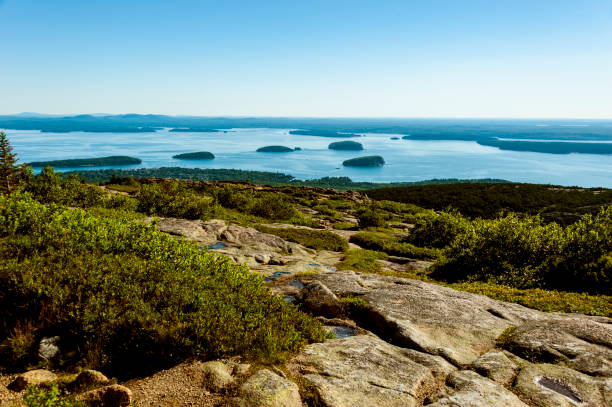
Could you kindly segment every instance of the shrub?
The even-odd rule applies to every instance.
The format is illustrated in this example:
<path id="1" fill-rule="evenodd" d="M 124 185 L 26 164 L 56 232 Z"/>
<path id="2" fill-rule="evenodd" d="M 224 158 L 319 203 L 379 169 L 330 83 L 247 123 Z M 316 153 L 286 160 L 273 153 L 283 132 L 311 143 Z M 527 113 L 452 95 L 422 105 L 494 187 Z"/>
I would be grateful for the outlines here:
<path id="1" fill-rule="evenodd" d="M 379 272 L 381 269 L 381 264 L 376 260 L 384 260 L 388 259 L 388 254 L 370 250 L 358 249 L 353 249 L 346 252 L 344 257 L 338 268 L 344 270 L 351 270 L 361 272 Z"/>
<path id="2" fill-rule="evenodd" d="M 40 174 L 34 177 L 32 181 L 28 183 L 25 189 L 29 192 L 33 193 L 36 199 L 44 203 L 54 203 L 68 206 L 89 207 L 103 204 L 104 194 L 98 187 L 84 183 L 76 174 L 70 175 L 67 179 L 63 179 L 55 172 L 53 168 L 48 166 L 43 169 Z"/>
<path id="3" fill-rule="evenodd" d="M 385 215 L 381 212 L 372 207 L 361 210 L 357 212 L 357 216 L 359 223 L 359 228 L 376 227 L 382 227 L 386 226 L 386 219 Z"/>
<path id="4" fill-rule="evenodd" d="M 255 228 L 260 231 L 278 236 L 286 240 L 301 244 L 304 246 L 317 250 L 344 251 L 348 249 L 348 244 L 345 239 L 332 232 L 321 230 L 314 230 L 302 228 L 282 228 L 270 227 L 262 225 L 256 225 Z"/>
<path id="5" fill-rule="evenodd" d="M 563 250 L 547 260 L 544 273 L 551 286 L 558 289 L 573 291 L 608 294 L 612 293 L 612 207 L 608 207 L 595 216 L 588 214 L 583 216 L 578 222 L 565 228 L 563 243 Z"/>
<path id="6" fill-rule="evenodd" d="M 366 249 L 383 252 L 389 255 L 401 256 L 414 258 L 427 259 L 434 259 L 438 257 L 439 251 L 435 249 L 417 247 L 409 243 L 404 243 L 380 233 L 372 232 L 361 232 L 351 236 L 349 241 L 358 245 Z"/>
<path id="7" fill-rule="evenodd" d="M 508 215 L 495 220 L 477 220 L 472 222 L 471 226 L 462 231 L 445 251 L 445 259 L 435 266 L 433 276 L 450 281 L 489 281 L 517 288 L 544 288 L 593 293 L 610 294 L 612 283 L 612 207 L 600 212 L 597 216 L 585 215 L 575 224 L 565 227 L 560 226 L 555 223 L 544 224 L 539 217 Z"/>
<path id="8" fill-rule="evenodd" d="M 109 218 L 97 218 L 83 211 L 43 205 L 22 194 L 14 194 L 9 197 L 0 197 L 0 309 L 4 310 L 0 324 L 0 338 L 7 337 L 21 324 L 32 321 L 34 336 L 38 339 L 44 335 L 61 334 L 64 354 L 74 353 L 74 361 L 124 376 L 146 373 L 190 357 L 213 358 L 238 354 L 270 360 L 280 360 L 286 352 L 295 351 L 309 341 L 322 340 L 325 334 L 320 324 L 270 292 L 258 276 L 224 258 L 201 251 L 195 244 L 160 233 L 151 226 Z"/>
<path id="9" fill-rule="evenodd" d="M 297 212 L 293 206 L 282 196 L 274 193 L 264 192 L 256 194 L 253 205 L 249 208 L 249 212 L 253 215 L 268 219 L 288 220 L 296 216 Z"/>
<path id="10" fill-rule="evenodd" d="M 24 396 L 24 401 L 28 407 L 70 407 L 85 406 L 85 403 L 77 403 L 71 402 L 60 397 L 60 392 L 57 385 L 53 385 L 48 389 L 37 389 L 34 385 L 28 388 Z"/>
<path id="11" fill-rule="evenodd" d="M 545 287 L 544 261 L 562 251 L 560 244 L 563 240 L 563 229 L 556 224 L 544 225 L 539 217 L 520 217 L 513 213 L 495 220 L 476 220 L 457 237 L 445 252 L 445 259 L 434 266 L 433 277 L 451 281 L 489 281 L 517 288 Z"/>
<path id="12" fill-rule="evenodd" d="M 206 215 L 209 210 L 209 206 L 208 202 L 183 186 L 179 182 L 173 181 L 172 182 L 154 183 L 141 185 L 139 192 L 136 198 L 138 202 L 137 211 L 146 214 L 191 219 L 198 219 Z"/>
<path id="13" fill-rule="evenodd" d="M 458 213 L 443 212 L 438 215 L 433 212 L 427 212 L 415 218 L 415 226 L 411 231 L 407 241 L 418 246 L 425 247 L 429 247 L 442 248 L 451 244 L 455 237 L 470 227 L 470 222 Z"/>
<path id="14" fill-rule="evenodd" d="M 103 206 L 108 209 L 118 210 L 123 211 L 134 212 L 138 210 L 139 205 L 139 201 L 134 198 L 119 194 L 114 194 L 108 199 L 103 202 Z"/>
<path id="15" fill-rule="evenodd" d="M 248 190 L 242 190 L 229 186 L 225 186 L 215 192 L 215 201 L 224 207 L 232 209 L 238 209 L 243 212 L 256 216 L 267 219 L 288 220 L 297 216 L 297 212 L 290 202 L 282 195 L 268 192 L 256 192 Z"/>

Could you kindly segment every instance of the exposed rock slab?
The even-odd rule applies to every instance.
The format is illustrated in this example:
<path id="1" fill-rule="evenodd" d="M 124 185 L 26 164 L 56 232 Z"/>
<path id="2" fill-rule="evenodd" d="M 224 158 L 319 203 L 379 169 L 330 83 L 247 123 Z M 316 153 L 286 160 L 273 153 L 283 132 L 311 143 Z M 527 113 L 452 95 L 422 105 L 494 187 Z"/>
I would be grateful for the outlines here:
<path id="1" fill-rule="evenodd" d="M 612 399 L 612 379 L 592 377 L 569 368 L 551 364 L 531 364 L 521 370 L 516 380 L 514 387 L 519 394 L 533 405 L 540 407 L 554 406 L 565 407 L 583 406 L 588 407 L 607 407 Z"/>
<path id="2" fill-rule="evenodd" d="M 425 359 L 440 372 L 454 369 L 443 360 L 426 354 L 415 355 L 413 351 L 409 351 L 389 344 L 373 335 L 360 335 L 347 338 L 330 340 L 324 343 L 311 344 L 296 358 L 297 370 L 317 391 L 324 405 L 330 407 L 377 406 L 384 407 L 417 406 L 421 404 L 427 393 L 435 389 L 437 381 L 431 369 L 419 363 Z"/>
<path id="3" fill-rule="evenodd" d="M 510 385 L 519 372 L 519 367 L 501 351 L 490 351 L 480 356 L 471 366 L 476 372 L 502 385 Z"/>
<path id="4" fill-rule="evenodd" d="M 612 349 L 612 320 L 592 317 L 540 312 L 515 304 L 500 302 L 484 296 L 458 291 L 445 287 L 416 280 L 357 273 L 350 271 L 325 272 L 313 277 L 319 280 L 338 296 L 359 296 L 369 303 L 371 310 L 359 323 L 394 344 L 441 356 L 457 366 L 468 367 L 481 355 L 494 348 L 499 335 L 510 327 L 537 327 L 552 324 L 566 336 L 540 334 L 538 345 L 560 350 L 565 354 L 576 353 L 610 356 L 604 348 Z M 591 369 L 605 375 L 606 367 Z M 563 344 L 557 343 L 560 337 Z"/>
<path id="5" fill-rule="evenodd" d="M 432 407 L 529 407 L 523 402 L 513 393 L 497 383 L 483 377 L 472 371 L 459 371 L 451 374 L 447 381 L 448 385 L 456 391 L 451 395 L 441 399 L 428 406 Z"/>

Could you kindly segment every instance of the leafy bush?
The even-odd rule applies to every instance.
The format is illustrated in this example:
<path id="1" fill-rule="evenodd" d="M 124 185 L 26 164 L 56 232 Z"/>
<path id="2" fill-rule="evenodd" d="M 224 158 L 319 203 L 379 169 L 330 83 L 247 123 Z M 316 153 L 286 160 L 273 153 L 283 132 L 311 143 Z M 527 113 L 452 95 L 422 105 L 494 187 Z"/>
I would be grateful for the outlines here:
<path id="1" fill-rule="evenodd" d="M 314 230 L 302 228 L 282 228 L 270 227 L 262 225 L 256 225 L 255 228 L 262 232 L 278 236 L 286 240 L 301 244 L 304 246 L 317 250 L 344 251 L 348 249 L 348 244 L 345 239 L 332 232 L 321 230 Z"/>
<path id="2" fill-rule="evenodd" d="M 272 294 L 264 285 L 260 277 L 226 259 L 199 250 L 198 246 L 156 231 L 154 227 L 112 218 L 97 218 L 81 210 L 69 210 L 53 205 L 43 205 L 22 194 L 14 194 L 8 197 L 0 196 L 0 307 L 4 314 L 0 321 L 0 338 L 11 337 L 19 326 L 31 324 L 35 338 L 56 334 L 62 337 L 63 354 L 75 354 L 73 362 L 108 370 L 117 375 L 125 376 L 144 373 L 192 357 L 213 358 L 237 354 L 277 361 L 287 352 L 298 350 L 305 343 L 324 339 L 325 334 L 319 323 Z"/>
<path id="3" fill-rule="evenodd" d="M 544 225 L 539 217 L 520 217 L 514 213 L 495 220 L 484 220 L 478 219 L 472 222 L 471 226 L 458 236 L 445 252 L 445 258 L 435 266 L 432 276 L 449 281 L 487 281 L 519 288 L 530 288 L 545 286 L 544 261 L 562 250 L 559 244 L 563 238 L 563 229 L 556 224 Z"/>
<path id="4" fill-rule="evenodd" d="M 103 206 L 108 209 L 132 212 L 136 212 L 139 207 L 139 200 L 135 198 L 130 197 L 119 194 L 114 194 L 103 202 Z"/>
<path id="5" fill-rule="evenodd" d="M 596 216 L 586 215 L 573 225 L 563 227 L 554 223 L 544 224 L 539 217 L 508 215 L 495 220 L 476 220 L 458 236 L 446 250 L 444 260 L 435 266 L 433 277 L 453 281 L 488 281 L 517 288 L 546 288 L 582 292 L 609 294 L 612 290 L 612 208 L 607 208 Z"/>
<path id="6" fill-rule="evenodd" d="M 65 399 L 60 396 L 60 391 L 57 385 L 53 385 L 48 389 L 39 389 L 34 386 L 28 387 L 24 396 L 24 401 L 28 407 L 84 407 L 87 405 L 82 402 L 73 402 Z"/>
<path id="7" fill-rule="evenodd" d="M 186 188 L 177 181 L 146 184 L 141 185 L 139 192 L 136 198 L 138 202 L 137 211 L 146 214 L 191 219 L 198 219 L 206 215 L 209 210 L 209 205 L 207 201 Z"/>
<path id="8" fill-rule="evenodd" d="M 386 226 L 386 219 L 385 214 L 381 212 L 372 207 L 361 210 L 357 212 L 357 216 L 359 223 L 359 228 L 376 227 L 382 227 Z"/>
<path id="9" fill-rule="evenodd" d="M 376 260 L 384 260 L 388 259 L 388 255 L 385 253 L 369 250 L 359 249 L 354 249 L 346 251 L 345 255 L 338 268 L 344 270 L 351 270 L 359 272 L 380 272 L 382 265 Z"/>
<path id="10" fill-rule="evenodd" d="M 438 215 L 433 212 L 427 212 L 415 218 L 415 226 L 411 231 L 407 241 L 418 246 L 425 247 L 429 247 L 442 248 L 451 244 L 455 237 L 470 227 L 470 222 L 458 213 L 443 212 Z"/>
<path id="11" fill-rule="evenodd" d="M 267 219 L 287 220 L 297 216 L 297 212 L 290 202 L 282 195 L 268 192 L 258 192 L 247 190 L 243 190 L 229 186 L 226 186 L 215 192 L 215 200 L 223 207 L 234 209 L 238 209 L 242 212 L 248 213 L 252 215 Z"/>
<path id="12" fill-rule="evenodd" d="M 44 203 L 54 203 L 68 206 L 89 207 L 103 204 L 104 193 L 97 187 L 85 183 L 75 174 L 63 179 L 54 171 L 52 167 L 45 167 L 40 174 L 34 177 L 25 187 L 26 191 L 30 192 L 40 201 Z"/>
<path id="13" fill-rule="evenodd" d="M 549 286 L 562 290 L 608 294 L 612 294 L 612 207 L 608 207 L 595 216 L 589 214 L 585 215 L 577 222 L 565 228 L 562 252 L 547 260 L 544 273 Z"/>
<path id="14" fill-rule="evenodd" d="M 417 247 L 409 243 L 400 242 L 393 238 L 380 233 L 372 232 L 361 232 L 351 236 L 349 241 L 358 245 L 366 249 L 382 252 L 391 255 L 424 259 L 434 259 L 438 257 L 439 251 L 435 249 Z"/>

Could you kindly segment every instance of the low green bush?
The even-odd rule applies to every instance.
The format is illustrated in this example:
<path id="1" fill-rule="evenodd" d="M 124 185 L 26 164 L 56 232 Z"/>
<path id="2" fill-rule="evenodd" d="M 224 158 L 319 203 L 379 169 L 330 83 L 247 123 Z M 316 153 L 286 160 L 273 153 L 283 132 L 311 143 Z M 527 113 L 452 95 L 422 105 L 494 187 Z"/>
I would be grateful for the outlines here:
<path id="1" fill-rule="evenodd" d="M 351 270 L 359 272 L 371 272 L 375 273 L 380 271 L 382 266 L 377 260 L 387 260 L 389 256 L 385 253 L 370 250 L 358 249 L 347 250 L 340 264 L 338 265 L 338 269 L 345 270 Z"/>
<path id="2" fill-rule="evenodd" d="M 609 295 L 612 291 L 612 207 L 601 211 L 597 216 L 585 215 L 574 224 L 564 227 L 554 223 L 545 224 L 539 217 L 510 214 L 494 220 L 475 220 L 465 230 L 458 234 L 450 246 L 445 250 L 443 260 L 436 264 L 432 276 L 436 278 L 452 282 L 465 281 L 487 281 L 516 288 L 544 288 Z"/>
<path id="3" fill-rule="evenodd" d="M 53 385 L 48 389 L 39 389 L 34 386 L 28 387 L 23 399 L 27 407 L 85 407 L 87 403 L 70 401 L 62 397 L 57 385 Z"/>
<path id="4" fill-rule="evenodd" d="M 190 219 L 198 219 L 204 217 L 210 210 L 210 204 L 208 200 L 204 199 L 188 189 L 176 181 L 170 181 L 168 182 L 154 183 L 141 185 L 138 193 L 135 197 L 138 203 L 136 207 L 137 211 L 149 215 L 154 215 Z"/>
<path id="5" fill-rule="evenodd" d="M 98 187 L 84 183 L 75 173 L 64 179 L 59 176 L 51 167 L 45 167 L 39 175 L 35 176 L 25 185 L 24 189 L 34 195 L 36 199 L 44 203 L 54 203 L 68 206 L 87 207 L 102 205 L 104 198 L 104 194 Z"/>
<path id="6" fill-rule="evenodd" d="M 443 212 L 438 215 L 432 211 L 428 211 L 416 216 L 414 220 L 414 228 L 412 228 L 409 235 L 405 241 L 421 247 L 427 247 L 442 248 L 451 244 L 453 240 L 471 226 L 470 221 L 462 216 L 458 213 Z"/>
<path id="7" fill-rule="evenodd" d="M 278 236 L 285 240 L 291 241 L 316 250 L 344 251 L 348 249 L 348 244 L 345 239 L 334 233 L 323 230 L 314 230 L 302 228 L 283 228 L 271 227 L 263 225 L 256 225 L 255 228 L 262 232 Z"/>
<path id="8" fill-rule="evenodd" d="M 359 228 L 378 227 L 382 227 L 386 226 L 388 217 L 382 212 L 373 207 L 370 207 L 359 210 L 356 215 L 359 223 Z"/>
<path id="9" fill-rule="evenodd" d="M 274 361 L 310 342 L 323 340 L 325 333 L 320 324 L 270 292 L 260 277 L 226 259 L 200 250 L 196 245 L 158 232 L 153 226 L 106 217 L 98 218 L 81 210 L 68 210 L 58 206 L 40 204 L 27 195 L 17 193 L 10 196 L 0 196 L 0 336 L 0 341 L 9 338 L 24 355 L 2 355 L 0 366 L 22 369 L 35 358 L 35 350 L 27 344 L 36 343 L 42 336 L 61 335 L 62 354 L 71 359 L 61 363 L 79 364 L 108 371 L 122 377 L 146 373 L 191 357 L 214 358 L 232 355 L 241 355 Z M 18 358 L 21 365 L 13 363 Z"/>
<path id="10" fill-rule="evenodd" d="M 230 186 L 225 186 L 214 192 L 214 197 L 215 201 L 225 208 L 236 209 L 246 213 L 266 219 L 279 220 L 288 220 L 297 216 L 298 213 L 291 203 L 282 195 L 269 192 L 260 192 L 242 189 Z"/>
<path id="11" fill-rule="evenodd" d="M 436 259 L 439 255 L 439 250 L 430 248 L 425 248 L 417 247 L 409 243 L 401 242 L 384 234 L 375 232 L 361 232 L 351 236 L 349 241 L 358 245 L 366 249 L 382 252 L 390 255 L 422 259 Z"/>

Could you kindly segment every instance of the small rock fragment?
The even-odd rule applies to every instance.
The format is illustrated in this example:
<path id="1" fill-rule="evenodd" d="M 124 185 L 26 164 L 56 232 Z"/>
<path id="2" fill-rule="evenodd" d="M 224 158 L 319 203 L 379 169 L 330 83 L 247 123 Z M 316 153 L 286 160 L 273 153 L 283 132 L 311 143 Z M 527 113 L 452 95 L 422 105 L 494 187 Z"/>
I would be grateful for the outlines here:
<path id="1" fill-rule="evenodd" d="M 202 364 L 202 370 L 204 378 L 204 384 L 207 389 L 214 391 L 219 391 L 223 389 L 233 382 L 234 380 L 231 374 L 233 372 L 231 367 L 219 361 L 210 361 Z"/>
<path id="2" fill-rule="evenodd" d="M 252 376 L 240 387 L 240 395 L 236 402 L 239 407 L 301 407 L 302 405 L 298 387 L 296 384 L 264 368 Z"/>

